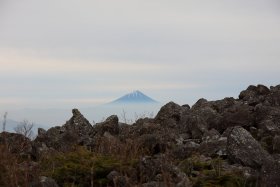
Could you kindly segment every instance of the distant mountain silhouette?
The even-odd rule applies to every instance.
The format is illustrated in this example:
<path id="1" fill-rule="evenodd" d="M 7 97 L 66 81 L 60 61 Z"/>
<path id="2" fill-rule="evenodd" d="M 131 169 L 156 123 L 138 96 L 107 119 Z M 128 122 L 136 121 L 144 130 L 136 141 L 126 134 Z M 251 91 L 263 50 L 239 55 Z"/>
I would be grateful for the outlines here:
<path id="1" fill-rule="evenodd" d="M 141 92 L 137 90 L 136 90 L 119 98 L 115 100 L 108 104 L 153 104 L 158 103 L 157 101 L 149 97 Z"/>

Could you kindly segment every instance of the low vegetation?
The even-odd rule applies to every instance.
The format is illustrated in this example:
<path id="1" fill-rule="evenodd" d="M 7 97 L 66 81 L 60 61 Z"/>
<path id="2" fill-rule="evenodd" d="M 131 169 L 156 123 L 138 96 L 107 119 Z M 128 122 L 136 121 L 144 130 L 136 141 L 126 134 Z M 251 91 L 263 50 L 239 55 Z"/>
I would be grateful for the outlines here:
<path id="1" fill-rule="evenodd" d="M 73 115 L 64 125 L 51 128 L 47 130 L 38 129 L 38 136 L 32 141 L 27 133 L 10 133 L 4 132 L 0 133 L 0 186 L 9 187 L 96 187 L 157 187 L 162 186 L 171 187 L 175 186 L 182 187 L 271 187 L 280 186 L 280 161 L 279 157 L 280 151 L 280 86 L 268 88 L 262 85 L 257 86 L 249 86 L 247 90 L 242 91 L 238 99 L 231 98 L 215 101 L 209 101 L 201 99 L 192 107 L 185 105 L 181 106 L 175 103 L 171 102 L 163 106 L 154 118 L 141 118 L 131 125 L 119 122 L 118 117 L 114 115 L 99 123 L 91 125 L 77 109 L 72 110 Z"/>

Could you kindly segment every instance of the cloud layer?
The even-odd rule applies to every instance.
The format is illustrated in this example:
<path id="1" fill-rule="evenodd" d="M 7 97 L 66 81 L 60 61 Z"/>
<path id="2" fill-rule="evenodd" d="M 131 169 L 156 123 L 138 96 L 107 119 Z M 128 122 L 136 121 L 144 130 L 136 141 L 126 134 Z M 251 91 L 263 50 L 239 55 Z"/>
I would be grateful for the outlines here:
<path id="1" fill-rule="evenodd" d="M 269 85 L 279 84 L 280 76 L 278 72 L 280 65 L 280 4 L 278 0 L 250 0 L 245 2 L 241 0 L 234 1 L 216 0 L 211 1 L 179 0 L 172 1 L 162 0 L 106 0 L 85 0 L 81 1 L 67 0 L 54 1 L 30 0 L 19 1 L 15 0 L 2 0 L 0 4 L 0 82 L 1 89 L 0 98 L 1 109 L 19 107 L 53 107 L 60 103 L 59 107 L 65 107 L 94 105 L 109 101 L 132 90 L 138 89 L 163 102 L 173 100 L 180 103 L 192 103 L 201 97 L 212 99 L 220 98 L 226 96 L 237 96 L 240 89 L 245 89 L 247 85 L 261 83 Z"/>

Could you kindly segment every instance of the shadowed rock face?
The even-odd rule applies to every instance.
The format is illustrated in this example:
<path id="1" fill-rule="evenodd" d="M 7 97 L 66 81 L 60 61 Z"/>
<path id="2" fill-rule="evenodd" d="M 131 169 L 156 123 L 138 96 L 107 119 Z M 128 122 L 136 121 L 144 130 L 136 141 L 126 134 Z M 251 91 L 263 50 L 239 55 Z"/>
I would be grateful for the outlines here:
<path id="1" fill-rule="evenodd" d="M 263 85 L 256 86 L 250 86 L 245 90 L 241 92 L 238 99 L 230 97 L 215 101 L 209 101 L 200 98 L 191 108 L 187 105 L 181 106 L 173 102 L 168 103 L 162 107 L 154 119 L 147 118 L 137 120 L 134 124 L 130 125 L 119 123 L 118 117 L 114 115 L 109 117 L 103 122 L 92 126 L 76 108 L 72 110 L 73 115 L 64 125 L 48 129 L 50 130 L 39 129 L 37 138 L 31 142 L 34 151 L 26 151 L 38 159 L 45 152 L 51 151 L 66 152 L 76 145 L 81 145 L 93 149 L 99 145 L 104 140 L 115 145 L 129 143 L 144 151 L 134 172 L 133 177 L 123 176 L 119 171 L 117 177 L 120 183 L 125 184 L 126 179 L 131 182 L 139 180 L 140 174 L 143 186 L 152 186 L 163 185 L 163 170 L 171 175 L 170 186 L 193 186 L 188 177 L 202 177 L 206 174 L 203 170 L 211 169 L 217 169 L 213 163 L 222 159 L 221 167 L 224 173 L 241 173 L 246 180 L 251 181 L 253 177 L 257 183 L 263 186 L 280 186 L 279 174 L 280 152 L 280 85 L 269 88 Z M 16 135 L 9 134 L 10 140 L 17 142 Z M 181 166 L 185 168 L 184 172 L 180 170 Z M 194 157 L 197 162 L 192 162 Z M 107 149 L 104 147 L 105 155 Z"/>
<path id="2" fill-rule="evenodd" d="M 106 132 L 110 133 L 112 135 L 118 135 L 119 133 L 119 121 L 118 116 L 114 115 L 113 115 L 109 117 L 105 120 L 105 121 L 101 123 L 97 123 L 94 127 L 94 130 L 95 134 L 103 135 Z"/>
<path id="3" fill-rule="evenodd" d="M 31 140 L 20 134 L 4 132 L 3 132 L 1 133 L 0 134 L 0 145 L 2 144 L 6 144 L 9 150 L 13 153 L 19 154 L 24 156 L 31 155 L 32 153 L 32 144 Z"/>
<path id="4" fill-rule="evenodd" d="M 67 121 L 65 125 L 62 126 L 65 127 L 66 131 L 68 130 L 75 131 L 81 135 L 85 135 L 91 133 L 92 129 L 92 126 L 86 118 L 80 113 L 78 109 L 73 109 L 72 112 L 73 115 L 69 121 Z"/>
<path id="5" fill-rule="evenodd" d="M 87 146 L 92 144 L 92 140 L 93 128 L 91 124 L 88 121 L 78 110 L 79 109 L 73 109 L 72 112 L 73 116 L 66 123 L 60 127 L 59 126 L 50 128 L 47 132 L 42 129 L 38 129 L 38 135 L 36 139 L 34 141 L 34 146 L 38 155 L 40 152 L 44 151 L 48 151 L 49 148 L 62 151 L 66 151 L 70 149 L 73 145 L 83 145 Z"/>
<path id="6" fill-rule="evenodd" d="M 182 119 L 183 115 L 186 114 L 189 109 L 186 107 L 182 107 L 179 105 L 173 102 L 170 102 L 168 103 L 162 107 L 158 113 L 155 118 L 155 121 L 162 124 L 163 125 L 172 127 L 179 123 Z"/>
<path id="7" fill-rule="evenodd" d="M 229 156 L 230 160 L 235 163 L 239 163 L 245 166 L 248 166 L 256 169 L 261 168 L 264 163 L 273 160 L 271 156 L 268 153 L 268 152 L 263 149 L 259 142 L 254 139 L 249 132 L 244 129 L 245 128 L 239 127 L 237 126 L 230 129 L 229 130 L 229 134 L 227 138 L 228 142 L 227 145 L 227 149 Z"/>

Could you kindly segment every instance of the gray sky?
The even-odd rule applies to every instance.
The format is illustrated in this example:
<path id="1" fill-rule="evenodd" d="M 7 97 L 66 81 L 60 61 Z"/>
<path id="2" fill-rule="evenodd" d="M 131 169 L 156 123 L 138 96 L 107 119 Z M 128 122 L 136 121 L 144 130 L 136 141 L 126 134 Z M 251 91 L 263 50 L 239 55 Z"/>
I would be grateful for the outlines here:
<path id="1" fill-rule="evenodd" d="M 258 84 L 275 85 L 280 83 L 280 0 L 274 0 L 168 0 L 36 0 L 0 0 L 0 84 L 1 88 L 0 97 L 0 109 L 4 110 L 18 108 L 49 108 L 56 107 L 63 108 L 92 106 L 108 102 L 133 90 L 140 90 L 163 103 L 172 100 L 181 104 L 187 103 L 192 104 L 198 99 L 202 97 L 209 99 L 221 99 L 227 96 L 237 97 L 239 92 L 250 84 Z"/>

